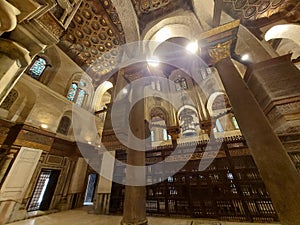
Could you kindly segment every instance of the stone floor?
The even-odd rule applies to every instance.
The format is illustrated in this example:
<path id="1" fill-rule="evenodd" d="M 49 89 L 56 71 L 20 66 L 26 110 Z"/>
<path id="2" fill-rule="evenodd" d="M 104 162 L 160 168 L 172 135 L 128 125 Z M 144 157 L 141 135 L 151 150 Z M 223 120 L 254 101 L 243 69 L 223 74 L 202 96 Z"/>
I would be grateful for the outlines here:
<path id="1" fill-rule="evenodd" d="M 77 209 L 73 210 L 50 214 L 12 223 L 8 225 L 120 225 L 121 216 L 110 216 L 102 215 L 88 214 L 87 210 L 83 209 Z M 223 222 L 210 220 L 186 219 L 169 218 L 149 217 L 149 225 L 210 225 L 249 225 L 254 223 L 245 223 Z M 272 224 L 268 223 L 267 225 L 279 225 L 279 223 Z M 254 224 L 259 225 L 258 222 Z"/>

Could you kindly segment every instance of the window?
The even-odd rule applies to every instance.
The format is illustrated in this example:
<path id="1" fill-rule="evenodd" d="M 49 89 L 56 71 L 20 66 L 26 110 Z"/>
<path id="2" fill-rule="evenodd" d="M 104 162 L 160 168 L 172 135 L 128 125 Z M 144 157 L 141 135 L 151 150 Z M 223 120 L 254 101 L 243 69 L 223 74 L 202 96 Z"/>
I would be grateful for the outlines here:
<path id="1" fill-rule="evenodd" d="M 186 79 L 184 78 L 178 78 L 180 79 L 176 79 L 175 82 L 174 80 L 175 84 L 176 91 L 185 90 L 188 88 L 187 85 Z"/>
<path id="2" fill-rule="evenodd" d="M 57 130 L 57 133 L 61 133 L 62 134 L 67 135 L 71 124 L 71 121 L 69 117 L 65 116 L 62 117 Z"/>
<path id="3" fill-rule="evenodd" d="M 82 106 L 87 98 L 88 95 L 87 94 L 85 89 L 86 85 L 86 83 L 82 81 L 78 82 L 73 82 L 68 92 L 67 97 L 68 100 L 73 102 L 79 106 Z"/>
<path id="4" fill-rule="evenodd" d="M 237 121 L 235 117 L 233 115 L 232 120 L 232 122 L 235 128 L 235 129 L 239 129 L 239 126 Z"/>
<path id="5" fill-rule="evenodd" d="M 213 69 L 210 67 L 201 67 L 200 69 L 200 73 L 203 80 L 207 78 L 207 77 L 213 73 Z"/>
<path id="6" fill-rule="evenodd" d="M 153 130 L 151 132 L 151 141 L 154 142 L 155 138 L 155 134 Z"/>
<path id="7" fill-rule="evenodd" d="M 165 129 L 163 129 L 163 139 L 164 141 L 171 140 L 171 135 L 169 135 L 167 134 L 167 130 Z"/>
<path id="8" fill-rule="evenodd" d="M 27 72 L 29 76 L 30 75 L 33 78 L 38 80 L 48 65 L 46 60 L 45 59 L 41 57 L 37 57 Z"/>
<path id="9" fill-rule="evenodd" d="M 157 81 L 151 81 L 151 88 L 154 90 L 161 91 L 161 85 L 159 80 L 155 80 Z"/>

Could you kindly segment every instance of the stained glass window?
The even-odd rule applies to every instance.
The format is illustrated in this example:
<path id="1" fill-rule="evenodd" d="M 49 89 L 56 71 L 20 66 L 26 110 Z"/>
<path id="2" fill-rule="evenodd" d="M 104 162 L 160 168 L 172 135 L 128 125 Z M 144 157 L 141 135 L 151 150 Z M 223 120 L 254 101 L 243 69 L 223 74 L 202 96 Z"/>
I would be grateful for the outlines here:
<path id="1" fill-rule="evenodd" d="M 80 89 L 76 100 L 76 104 L 80 106 L 82 106 L 86 93 L 84 90 Z"/>
<path id="2" fill-rule="evenodd" d="M 72 83 L 72 84 L 69 90 L 67 97 L 68 100 L 73 101 L 74 101 L 78 87 L 79 86 L 75 83 Z"/>
<path id="3" fill-rule="evenodd" d="M 85 87 L 86 85 L 87 84 L 83 81 L 80 81 L 80 86 Z"/>
<path id="4" fill-rule="evenodd" d="M 82 81 L 76 82 L 78 81 L 74 82 L 73 82 L 69 90 L 67 97 L 68 100 L 73 102 L 79 106 L 81 106 L 83 105 L 85 100 L 87 96 L 87 94 L 85 90 L 84 89 L 86 85 L 86 83 Z"/>
<path id="5" fill-rule="evenodd" d="M 28 72 L 28 74 L 32 77 L 36 79 L 40 79 L 39 78 L 42 74 L 46 68 L 47 62 L 44 58 L 38 57 L 34 62 L 30 68 Z"/>

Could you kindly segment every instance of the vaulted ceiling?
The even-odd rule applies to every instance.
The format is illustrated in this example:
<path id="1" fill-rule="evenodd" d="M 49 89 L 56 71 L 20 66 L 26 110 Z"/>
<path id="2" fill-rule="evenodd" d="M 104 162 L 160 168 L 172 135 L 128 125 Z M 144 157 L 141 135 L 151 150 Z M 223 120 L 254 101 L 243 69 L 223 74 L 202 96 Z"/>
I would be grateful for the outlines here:
<path id="1" fill-rule="evenodd" d="M 124 31 L 116 11 L 110 0 L 85 0 L 81 5 L 65 34 L 60 41 L 59 45 L 74 61 L 91 75 L 93 79 L 97 81 L 101 75 L 111 71 L 114 66 L 118 63 L 121 53 L 117 47 L 125 43 Z"/>
<path id="2" fill-rule="evenodd" d="M 240 19 L 242 23 L 248 27 L 261 27 L 278 20 L 283 19 L 291 20 L 291 22 L 300 22 L 300 18 L 298 14 L 299 14 L 300 4 L 299 0 L 223 0 L 224 4 L 223 10 L 234 18 Z"/>
<path id="3" fill-rule="evenodd" d="M 126 42 L 122 25 L 117 12 L 111 1 L 112 0 L 84 0 L 65 33 L 60 41 L 59 46 L 65 53 L 91 76 L 96 83 L 100 81 L 102 75 L 110 72 L 119 61 L 122 53 L 118 47 Z M 246 26 L 253 27 L 259 27 L 275 19 L 281 18 L 283 15 L 295 20 L 300 7 L 299 0 L 223 0 L 223 10 L 235 18 L 240 19 Z M 179 9 L 193 10 L 192 4 L 192 0 L 131 0 L 137 16 L 141 33 L 146 25 L 165 16 L 167 14 Z"/>

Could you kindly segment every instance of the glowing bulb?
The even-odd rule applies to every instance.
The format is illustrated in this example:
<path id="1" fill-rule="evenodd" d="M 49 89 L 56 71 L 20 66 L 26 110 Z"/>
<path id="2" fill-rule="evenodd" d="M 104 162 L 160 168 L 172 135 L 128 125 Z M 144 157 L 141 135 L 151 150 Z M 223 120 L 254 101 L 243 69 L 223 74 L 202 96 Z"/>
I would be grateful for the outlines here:
<path id="1" fill-rule="evenodd" d="M 129 93 L 128 92 L 128 91 L 125 87 L 123 90 L 122 88 L 122 93 L 125 94 Z"/>
<path id="2" fill-rule="evenodd" d="M 92 142 L 90 141 L 88 141 L 88 144 L 92 144 Z"/>
<path id="3" fill-rule="evenodd" d="M 47 129 L 48 127 L 48 125 L 46 124 L 41 124 L 40 127 L 44 129 Z"/>
<path id="4" fill-rule="evenodd" d="M 244 54 L 243 56 L 242 54 L 241 60 L 245 61 L 249 60 L 249 55 L 248 54 Z"/>
<path id="5" fill-rule="evenodd" d="M 157 67 L 159 64 L 160 63 L 158 57 L 152 57 L 152 58 L 147 60 L 149 66 L 153 67 Z"/>
<path id="6" fill-rule="evenodd" d="M 196 41 L 194 42 L 189 43 L 186 47 L 186 50 L 194 54 L 198 51 L 198 42 Z"/>

